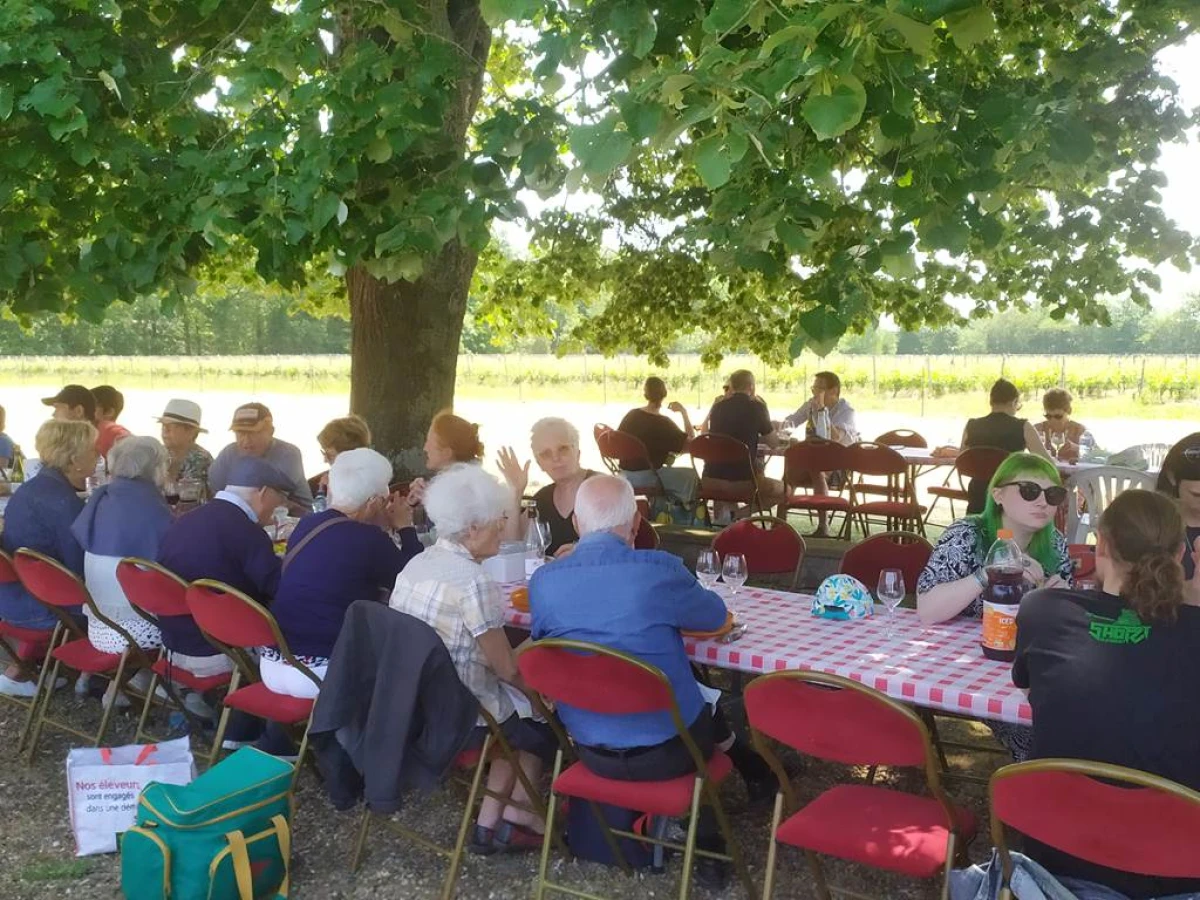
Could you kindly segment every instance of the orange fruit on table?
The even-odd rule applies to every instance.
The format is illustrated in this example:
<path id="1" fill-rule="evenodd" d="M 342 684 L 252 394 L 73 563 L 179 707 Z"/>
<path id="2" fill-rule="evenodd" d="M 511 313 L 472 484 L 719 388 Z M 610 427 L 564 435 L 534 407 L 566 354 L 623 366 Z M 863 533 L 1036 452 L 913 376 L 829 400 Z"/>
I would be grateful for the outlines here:
<path id="1" fill-rule="evenodd" d="M 513 607 L 519 611 L 524 612 L 529 612 L 529 592 L 527 587 L 517 587 L 512 592 L 510 596 L 510 601 Z"/>

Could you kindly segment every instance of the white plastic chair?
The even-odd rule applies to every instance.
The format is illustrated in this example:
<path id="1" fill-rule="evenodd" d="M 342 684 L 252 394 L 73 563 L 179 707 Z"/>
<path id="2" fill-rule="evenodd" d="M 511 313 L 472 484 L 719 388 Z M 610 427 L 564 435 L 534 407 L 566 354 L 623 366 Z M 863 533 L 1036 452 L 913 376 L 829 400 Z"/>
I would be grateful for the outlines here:
<path id="1" fill-rule="evenodd" d="M 1154 490 L 1156 478 L 1148 473 L 1122 467 L 1100 466 L 1081 471 L 1071 476 L 1067 483 L 1070 503 L 1067 526 L 1068 542 L 1082 544 L 1087 542 L 1087 536 L 1093 532 L 1102 512 L 1115 497 L 1127 489 L 1136 488 Z M 1082 496 L 1088 510 L 1081 513 L 1079 501 Z"/>
<path id="2" fill-rule="evenodd" d="M 1123 450 L 1118 454 L 1114 454 L 1124 460 L 1136 455 L 1146 461 L 1147 468 L 1153 470 L 1161 470 L 1165 457 L 1172 446 L 1164 443 L 1149 443 L 1147 444 L 1134 445 Z"/>

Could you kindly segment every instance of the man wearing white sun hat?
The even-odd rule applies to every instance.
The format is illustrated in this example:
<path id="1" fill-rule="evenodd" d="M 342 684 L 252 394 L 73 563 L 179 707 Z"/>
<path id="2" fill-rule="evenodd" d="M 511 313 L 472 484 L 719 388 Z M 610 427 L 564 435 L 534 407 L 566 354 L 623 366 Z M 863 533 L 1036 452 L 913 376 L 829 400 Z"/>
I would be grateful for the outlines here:
<path id="1" fill-rule="evenodd" d="M 209 467 L 213 460 L 212 454 L 196 443 L 199 433 L 208 433 L 201 426 L 201 408 L 197 403 L 184 399 L 171 399 L 167 403 L 163 413 L 158 419 L 161 424 L 161 437 L 169 455 L 169 476 L 170 480 L 194 479 L 202 485 L 207 485 Z"/>

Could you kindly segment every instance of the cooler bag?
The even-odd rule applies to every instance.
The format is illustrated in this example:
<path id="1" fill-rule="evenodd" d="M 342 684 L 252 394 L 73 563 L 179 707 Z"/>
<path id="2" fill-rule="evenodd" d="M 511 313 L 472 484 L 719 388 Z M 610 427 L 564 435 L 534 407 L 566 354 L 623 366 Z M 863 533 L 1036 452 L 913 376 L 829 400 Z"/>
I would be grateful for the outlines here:
<path id="1" fill-rule="evenodd" d="M 121 844 L 122 890 L 127 900 L 273 900 L 287 897 L 290 853 L 289 794 L 293 765 L 250 747 L 242 748 L 186 786 L 150 783 L 139 797 L 136 825 L 124 834 Z"/>

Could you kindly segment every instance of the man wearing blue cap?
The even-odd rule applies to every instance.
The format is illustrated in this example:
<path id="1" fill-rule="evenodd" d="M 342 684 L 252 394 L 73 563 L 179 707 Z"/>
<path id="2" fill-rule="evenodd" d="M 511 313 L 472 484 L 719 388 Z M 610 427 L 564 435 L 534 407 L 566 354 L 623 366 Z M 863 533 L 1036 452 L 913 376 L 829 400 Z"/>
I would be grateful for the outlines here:
<path id="1" fill-rule="evenodd" d="M 287 477 L 269 462 L 257 457 L 239 457 L 230 465 L 228 485 L 214 495 L 212 500 L 181 517 L 170 526 L 161 544 L 158 562 L 188 582 L 203 578 L 220 580 L 266 605 L 273 599 L 280 579 L 281 563 L 263 526 L 271 522 L 274 508 L 283 504 L 291 485 Z M 164 643 L 173 664 L 203 676 L 219 674 L 229 662 L 206 640 L 190 617 L 169 617 L 161 620 Z"/>

